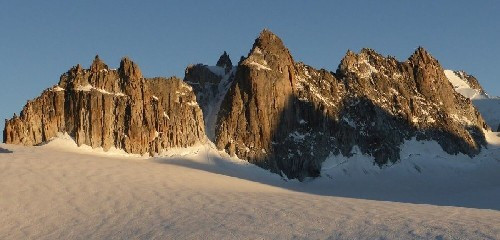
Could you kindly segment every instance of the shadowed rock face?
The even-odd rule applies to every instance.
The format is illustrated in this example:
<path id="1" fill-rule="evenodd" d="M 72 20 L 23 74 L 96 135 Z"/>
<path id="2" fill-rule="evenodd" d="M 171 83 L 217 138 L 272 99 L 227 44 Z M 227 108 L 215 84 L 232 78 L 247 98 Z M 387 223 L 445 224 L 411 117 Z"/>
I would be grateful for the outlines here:
<path id="1" fill-rule="evenodd" d="M 4 132 L 4 142 L 13 144 L 36 145 L 47 141 L 56 136 L 58 132 L 67 132 L 74 138 L 78 145 L 85 144 L 94 147 L 103 147 L 105 151 L 112 147 L 120 148 L 130 153 L 148 153 L 152 154 L 171 147 L 186 147 L 194 144 L 204 138 L 204 133 L 202 113 L 196 102 L 196 98 L 190 86 L 176 78 L 163 78 L 145 79 L 137 65 L 127 58 L 122 59 L 119 69 L 113 71 L 96 56 L 89 69 L 84 69 L 79 65 L 75 66 L 66 73 L 62 75 L 58 85 L 44 91 L 41 96 L 28 102 L 19 116 L 6 121 Z"/>
<path id="2" fill-rule="evenodd" d="M 421 140 L 435 140 L 450 154 L 462 153 L 473 156 L 479 152 L 485 141 L 482 129 L 487 128 L 482 118 L 470 101 L 454 91 L 438 62 L 424 48 L 418 48 L 406 62 L 400 62 L 391 57 L 384 57 L 369 49 L 364 49 L 358 54 L 348 51 L 335 73 L 316 69 L 301 63 L 296 63 L 280 39 L 270 31 L 264 30 L 256 40 L 247 58 L 240 62 L 232 85 L 221 106 L 216 131 L 216 146 L 232 154 L 278 173 L 283 173 L 290 178 L 302 178 L 319 175 L 322 161 L 330 154 L 350 155 L 355 145 L 362 153 L 374 156 L 376 163 L 380 165 L 399 160 L 399 147 L 404 140 L 414 137 Z"/>
<path id="3" fill-rule="evenodd" d="M 220 57 L 216 64 L 216 66 L 221 67 L 225 69 L 225 73 L 227 74 L 233 68 L 232 61 L 230 59 L 229 55 L 228 55 L 225 50 L 224 52 Z"/>

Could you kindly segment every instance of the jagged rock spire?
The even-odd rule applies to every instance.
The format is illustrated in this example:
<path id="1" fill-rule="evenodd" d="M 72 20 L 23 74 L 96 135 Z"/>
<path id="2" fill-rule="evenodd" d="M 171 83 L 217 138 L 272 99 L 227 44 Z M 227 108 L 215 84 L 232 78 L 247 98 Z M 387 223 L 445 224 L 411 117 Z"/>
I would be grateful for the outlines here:
<path id="1" fill-rule="evenodd" d="M 377 165 L 398 161 L 400 152 L 400 146 L 405 140 L 416 136 L 422 139 L 437 141 L 445 151 L 451 154 L 463 153 L 473 157 L 486 144 L 480 130 L 485 128 L 484 122 L 470 102 L 458 96 L 444 75 L 442 67 L 424 48 L 419 47 L 407 61 L 401 63 L 392 57 L 385 57 L 366 47 L 358 53 L 348 51 L 340 64 L 336 74 L 313 68 L 301 63 L 295 63 L 280 38 L 265 28 L 259 35 L 246 59 L 240 63 L 232 86 L 225 98 L 218 115 L 215 144 L 219 148 L 275 172 L 284 174 L 291 178 L 300 178 L 320 175 L 321 160 L 335 151 L 349 157 L 355 145 L 362 152 L 373 156 Z"/>
<path id="2" fill-rule="evenodd" d="M 118 70 L 121 76 L 124 77 L 134 79 L 138 79 L 142 78 L 142 73 L 138 65 L 133 62 L 130 58 L 127 57 L 123 57 L 120 62 L 120 66 Z"/>
<path id="3" fill-rule="evenodd" d="M 255 40 L 251 53 L 262 50 L 262 51 L 266 52 L 270 52 L 279 57 L 280 58 L 289 58 L 293 63 L 293 59 L 289 51 L 285 46 L 281 39 L 276 35 L 268 29 L 264 29 L 259 35 L 259 37 Z"/>
<path id="4" fill-rule="evenodd" d="M 240 65 L 245 59 L 245 57 L 243 56 L 241 56 L 239 62 L 238 60 L 238 65 Z"/>
<path id="5" fill-rule="evenodd" d="M 171 147 L 186 147 L 201 141 L 205 137 L 202 113 L 196 102 L 196 97 L 189 86 L 178 78 L 164 78 L 144 79 L 138 66 L 127 58 L 123 58 L 118 70 L 113 69 L 109 70 L 97 55 L 89 69 L 81 69 L 81 66 L 75 66 L 61 76 L 60 85 L 46 90 L 38 97 L 28 102 L 23 109 L 19 117 L 16 115 L 5 123 L 4 134 L 4 142 L 12 144 L 34 145 L 46 142 L 61 132 L 67 132 L 79 146 L 83 144 L 96 148 L 101 146 L 105 151 L 113 147 L 121 149 L 129 153 L 148 154 L 153 155 Z"/>
<path id="6" fill-rule="evenodd" d="M 262 66 L 268 66 L 272 69 L 280 71 L 280 69 L 291 67 L 295 64 L 293 58 L 281 39 L 276 35 L 268 29 L 264 29 L 259 35 L 256 39 L 250 52 L 247 57 L 243 62 L 244 63 L 250 64 L 249 66 L 260 68 L 256 65 L 251 63 L 258 63 Z M 293 77 L 288 80 L 293 81 Z M 290 72 L 292 72 L 290 68 Z"/>
<path id="7" fill-rule="evenodd" d="M 233 67 L 232 62 L 228 54 L 227 54 L 225 50 L 217 62 L 216 66 L 222 67 L 224 68 L 226 73 L 228 73 L 232 68 Z"/>
<path id="8" fill-rule="evenodd" d="M 296 79 L 294 62 L 288 50 L 283 44 L 281 39 L 268 30 L 263 30 L 255 41 L 250 53 L 239 65 L 232 85 L 222 103 L 218 116 L 218 122 L 215 133 L 216 137 L 216 146 L 227 150 L 229 154 L 238 156 L 262 166 L 266 164 L 273 165 L 267 167 L 278 171 L 276 164 L 267 154 L 271 154 L 272 143 L 275 136 L 282 134 L 275 131 L 278 123 L 288 126 L 298 125 L 293 117 L 295 108 L 291 106 Z"/>
<path id="9" fill-rule="evenodd" d="M 96 55 L 91 65 L 90 70 L 93 72 L 97 72 L 104 69 L 107 70 L 109 70 L 108 66 L 99 58 L 99 55 Z"/>
<path id="10" fill-rule="evenodd" d="M 420 45 L 410 57 L 409 60 L 415 64 L 428 64 L 432 62 L 437 62 L 437 60 L 425 49 L 421 46 Z"/>

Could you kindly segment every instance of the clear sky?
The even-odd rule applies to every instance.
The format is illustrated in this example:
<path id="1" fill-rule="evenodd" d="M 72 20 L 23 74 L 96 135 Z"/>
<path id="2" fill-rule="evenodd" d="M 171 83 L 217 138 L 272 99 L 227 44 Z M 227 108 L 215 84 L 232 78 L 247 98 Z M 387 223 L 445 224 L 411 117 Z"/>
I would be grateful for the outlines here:
<path id="1" fill-rule="evenodd" d="M 247 54 L 254 40 L 263 28 L 268 28 L 282 38 L 296 60 L 304 62 L 315 67 L 335 71 L 342 57 L 348 49 L 358 51 L 364 47 L 372 48 L 382 54 L 395 56 L 402 61 L 409 57 L 417 46 L 424 46 L 446 69 L 462 69 L 475 76 L 490 95 L 500 95 L 500 1 L 494 0 L 473 1 L 451 0 L 412 1 L 408 0 L 367 1 L 255 1 L 154 1 L 108 0 L 62 1 L 50 0 L 38 1 L 0 0 L 0 118 L 4 119 L 21 110 L 26 101 L 39 95 L 43 90 L 57 83 L 61 74 L 78 63 L 89 66 L 96 53 L 111 67 L 116 68 L 122 56 L 128 56 L 138 63 L 146 77 L 176 75 L 182 78 L 186 65 L 194 63 L 214 64 L 225 49 L 236 63 L 241 55 Z M 3 130 L 4 120 L 0 124 Z"/>

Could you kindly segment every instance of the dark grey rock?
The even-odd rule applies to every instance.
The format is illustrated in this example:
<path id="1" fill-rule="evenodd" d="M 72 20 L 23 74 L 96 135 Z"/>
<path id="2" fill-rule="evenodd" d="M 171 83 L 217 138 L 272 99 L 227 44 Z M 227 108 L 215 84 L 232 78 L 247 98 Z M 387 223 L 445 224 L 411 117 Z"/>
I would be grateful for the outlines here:
<path id="1" fill-rule="evenodd" d="M 216 64 L 216 66 L 221 67 L 225 69 L 225 73 L 227 74 L 233 67 L 231 60 L 228 54 L 227 54 L 225 50 L 224 52 L 220 57 Z"/>

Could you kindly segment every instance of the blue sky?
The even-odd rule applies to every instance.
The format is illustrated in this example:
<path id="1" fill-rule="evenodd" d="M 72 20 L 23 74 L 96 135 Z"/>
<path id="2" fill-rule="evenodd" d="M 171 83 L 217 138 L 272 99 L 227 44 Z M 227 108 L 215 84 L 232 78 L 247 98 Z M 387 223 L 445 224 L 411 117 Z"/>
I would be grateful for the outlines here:
<path id="1" fill-rule="evenodd" d="M 324 68 L 334 71 L 348 48 L 357 51 L 364 47 L 372 48 L 384 55 L 392 55 L 403 61 L 419 46 L 425 47 L 447 69 L 462 69 L 475 76 L 490 95 L 500 95 L 500 1 L 491 0 L 477 1 L 403 1 L 399 0 L 385 1 L 216 1 L 99 1 L 95 0 L 77 1 L 13 1 L 0 0 L 0 118 L 4 119 L 21 110 L 26 101 L 39 95 L 43 90 L 57 83 L 60 75 L 78 62 L 87 67 L 97 53 L 111 67 L 117 67 L 122 56 L 128 56 L 138 63 L 146 77 L 176 75 L 182 78 L 186 65 L 194 63 L 214 64 L 225 49 L 236 63 L 241 55 L 247 54 L 255 38 L 263 28 L 268 28 L 281 37 L 297 61 L 301 61 L 318 68 Z M 0 126 L 3 130 L 3 119 Z"/>

